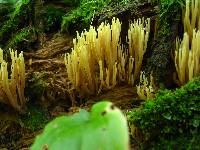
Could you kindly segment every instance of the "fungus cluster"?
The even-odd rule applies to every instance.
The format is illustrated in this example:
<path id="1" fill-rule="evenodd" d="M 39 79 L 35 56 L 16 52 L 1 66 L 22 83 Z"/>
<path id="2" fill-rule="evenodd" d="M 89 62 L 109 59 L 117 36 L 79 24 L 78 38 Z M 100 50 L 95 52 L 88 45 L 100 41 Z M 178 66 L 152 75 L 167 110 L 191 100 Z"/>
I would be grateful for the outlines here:
<path id="1" fill-rule="evenodd" d="M 65 66 L 66 64 L 68 78 L 70 82 L 69 87 L 69 91 L 74 89 L 81 95 L 91 95 L 98 94 L 104 89 L 110 89 L 114 87 L 121 82 L 125 82 L 129 84 L 133 85 L 135 81 L 138 77 L 140 72 L 143 56 L 146 50 L 150 29 L 150 19 L 145 20 L 141 19 L 136 20 L 132 23 L 130 23 L 127 39 L 128 47 L 126 48 L 120 41 L 121 26 L 121 22 L 117 19 L 113 18 L 111 24 L 107 23 L 102 23 L 96 30 L 92 25 L 88 31 L 84 31 L 79 35 L 77 32 L 77 38 L 73 40 L 74 47 L 72 50 L 72 52 L 65 55 Z"/>
<path id="2" fill-rule="evenodd" d="M 10 50 L 11 60 L 12 58 L 11 67 L 11 77 L 9 78 L 7 66 L 7 62 L 3 59 L 3 51 L 4 50 L 0 49 L 0 61 L 1 65 L 0 72 L 0 102 L 2 102 L 10 105 L 18 111 L 22 111 L 23 108 L 25 103 L 24 91 L 25 85 L 25 66 L 24 61 L 23 52 L 20 53 L 18 57 L 17 52 L 17 51 Z"/>
<path id="3" fill-rule="evenodd" d="M 179 82 L 180 85 L 184 85 L 186 83 L 194 77 L 200 75 L 200 25 L 200 1 L 198 0 L 186 0 L 186 6 L 185 15 L 183 21 L 184 29 L 185 33 L 184 34 L 183 39 L 181 42 L 178 38 L 176 41 L 175 60 L 175 65 L 178 76 Z"/>

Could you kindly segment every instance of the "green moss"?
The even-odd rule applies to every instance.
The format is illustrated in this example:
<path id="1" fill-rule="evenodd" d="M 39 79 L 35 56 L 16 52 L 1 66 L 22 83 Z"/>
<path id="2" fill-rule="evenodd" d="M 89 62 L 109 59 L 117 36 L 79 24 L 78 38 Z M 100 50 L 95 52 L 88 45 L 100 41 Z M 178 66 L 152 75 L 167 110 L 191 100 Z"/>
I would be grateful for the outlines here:
<path id="1" fill-rule="evenodd" d="M 95 0 L 97 1 L 89 0 L 82 0 L 80 5 L 79 7 L 75 9 L 63 16 L 62 27 L 61 26 L 62 31 L 68 31 L 72 29 L 73 29 L 73 31 L 79 30 L 83 30 L 83 25 L 85 29 L 86 28 L 89 27 L 91 20 L 93 16 L 94 12 L 99 10 L 110 2 L 112 0 Z"/>
<path id="2" fill-rule="evenodd" d="M 135 2 L 135 0 L 95 0 L 97 1 L 91 0 L 82 0 L 79 7 L 76 8 L 71 11 L 63 16 L 63 18 L 61 30 L 64 31 L 73 31 L 71 32 L 77 31 L 75 30 L 81 31 L 86 28 L 86 30 L 89 26 L 92 20 L 93 16 L 98 15 L 107 16 L 108 19 L 110 17 L 108 16 L 113 16 L 114 12 L 113 11 L 117 9 L 119 12 L 120 8 L 124 8 L 125 4 L 128 8 L 129 3 Z M 101 13 L 98 13 L 99 12 Z"/>
<path id="3" fill-rule="evenodd" d="M 187 84 L 179 89 L 174 91 L 166 90 L 159 91 L 154 100 L 145 102 L 143 107 L 138 109 L 134 109 L 128 114 L 128 118 L 129 122 L 141 130 L 142 134 L 145 136 L 142 138 L 147 140 L 145 141 L 157 142 L 163 139 L 169 142 L 178 138 L 183 137 L 192 137 L 196 136 L 196 134 L 200 132 L 200 115 L 199 117 L 200 111 L 200 77 L 197 77 Z"/>
<path id="4" fill-rule="evenodd" d="M 28 3 L 26 0 L 25 2 L 17 3 L 17 5 L 15 7 L 14 11 L 11 13 L 10 18 L 8 21 L 6 21 L 0 31 L 0 39 L 2 39 L 7 32 L 8 34 L 8 32 L 13 30 L 14 29 L 16 30 L 18 25 L 21 23 L 19 22 L 24 20 L 20 20 L 27 15 L 26 13 L 28 12 L 24 11 L 28 9 L 27 8 Z"/>
<path id="5" fill-rule="evenodd" d="M 14 6 L 14 11 L 9 14 L 9 19 L 4 22 L 0 30 L 0 39 L 1 43 L 7 43 L 14 35 L 15 37 L 15 33 L 17 33 L 17 31 L 23 28 L 28 26 L 31 22 L 32 18 L 33 20 L 32 13 L 32 7 L 30 2 L 28 1 L 30 0 L 19 0 Z M 4 48 L 7 45 L 3 45 Z"/>
<path id="6" fill-rule="evenodd" d="M 65 13 L 65 10 L 62 8 L 57 8 L 53 6 L 47 6 L 44 10 L 42 14 L 41 13 L 41 18 L 43 22 L 44 29 L 43 29 L 45 33 L 48 33 L 58 31 L 61 27 L 62 17 Z"/>
<path id="7" fill-rule="evenodd" d="M 158 36 L 161 37 L 163 36 L 168 37 L 172 35 L 173 30 L 171 30 L 171 25 L 172 25 L 177 22 L 180 22 L 182 13 L 182 8 L 183 8 L 185 4 L 185 0 L 160 0 L 160 11 L 158 25 L 159 30 L 158 31 Z M 173 18 L 171 14 L 171 12 L 173 14 Z"/>
<path id="8" fill-rule="evenodd" d="M 7 4 L 1 3 L 0 4 L 0 9 L 1 7 L 0 12 L 0 17 L 1 15 L 0 24 L 0 28 L 3 24 L 3 22 L 9 19 L 9 13 L 11 13 L 12 12 L 14 8 L 13 9 L 13 5 L 9 4 L 5 3 Z"/>
<path id="9" fill-rule="evenodd" d="M 37 29 L 29 27 L 26 27 L 24 28 L 18 32 L 10 39 L 6 45 L 6 48 L 4 49 L 8 49 L 11 48 L 25 51 L 29 48 L 31 43 L 34 42 L 34 41 L 36 38 L 38 32 Z"/>
<path id="10" fill-rule="evenodd" d="M 49 120 L 47 118 L 47 114 L 44 109 L 40 108 L 39 106 L 35 106 L 29 105 L 28 108 L 28 112 L 26 114 L 22 115 L 21 116 L 21 126 L 27 129 L 29 129 L 33 131 L 35 131 L 43 128 L 45 125 Z"/>
<path id="11" fill-rule="evenodd" d="M 19 0 L 0 0 L 0 3 L 13 4 L 17 3 Z"/>

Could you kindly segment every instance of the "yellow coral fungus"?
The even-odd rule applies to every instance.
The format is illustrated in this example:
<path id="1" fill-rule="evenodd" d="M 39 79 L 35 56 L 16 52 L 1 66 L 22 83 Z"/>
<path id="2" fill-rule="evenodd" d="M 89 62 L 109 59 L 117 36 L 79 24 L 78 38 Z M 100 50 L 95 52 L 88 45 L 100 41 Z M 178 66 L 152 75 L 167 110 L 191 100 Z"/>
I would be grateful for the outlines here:
<path id="1" fill-rule="evenodd" d="M 193 29 L 200 29 L 200 1 L 198 0 L 186 0 L 186 6 L 184 18 L 183 17 L 184 32 L 187 32 L 189 36 L 190 42 L 192 41 L 193 33 Z"/>
<path id="2" fill-rule="evenodd" d="M 133 85 L 135 81 L 138 77 L 140 73 L 143 57 L 143 56 L 146 51 L 148 38 L 149 38 L 150 26 L 150 19 L 144 20 L 144 17 L 143 19 L 139 19 L 134 21 L 134 23 L 131 23 L 128 32 L 128 39 L 129 49 L 130 57 L 131 55 L 134 59 L 134 73 L 132 78 L 130 82 L 131 82 L 132 86 Z"/>
<path id="3" fill-rule="evenodd" d="M 150 82 L 148 82 L 148 80 L 145 75 L 144 72 L 141 71 L 140 78 L 140 84 L 136 86 L 137 88 L 137 93 L 140 99 L 146 100 L 151 99 L 155 98 L 154 97 L 155 90 L 156 88 L 154 84 L 152 75 L 150 75 Z"/>
<path id="4" fill-rule="evenodd" d="M 200 33 L 199 29 L 198 31 L 193 30 L 193 36 L 191 46 L 191 50 L 189 44 L 190 44 L 189 39 L 189 35 L 186 33 L 185 32 L 182 42 L 178 45 L 181 45 L 176 47 L 175 56 L 175 64 L 180 84 L 180 85 L 184 85 L 186 83 L 194 77 L 200 75 L 200 42 L 199 44 L 200 38 Z"/>
<path id="5" fill-rule="evenodd" d="M 101 23 L 97 30 L 91 26 L 89 31 L 85 31 L 80 34 L 80 36 L 77 32 L 77 38 L 73 40 L 74 46 L 71 54 L 65 54 L 65 62 L 67 70 L 67 74 L 72 86 L 71 85 L 71 89 L 76 89 L 80 95 L 88 95 L 100 93 L 102 89 L 110 89 L 117 85 L 117 83 L 122 82 L 126 82 L 133 85 L 136 79 L 141 67 L 142 61 L 143 56 L 146 50 L 149 32 L 149 27 L 150 23 L 149 19 L 145 21 L 140 20 L 130 24 L 129 35 L 127 41 L 129 45 L 129 50 L 125 49 L 123 45 L 120 43 L 121 23 L 118 19 L 112 18 L 112 24 Z M 139 44 L 138 46 L 134 46 L 134 44 Z"/>
<path id="6" fill-rule="evenodd" d="M 179 82 L 180 85 L 184 85 L 186 83 L 194 77 L 200 75 L 200 42 L 199 44 L 200 38 L 200 15 L 199 17 L 200 11 L 200 4 L 199 0 L 187 0 L 186 3 L 186 9 L 184 19 L 184 26 L 185 32 L 182 41 L 178 40 L 176 41 L 175 60 L 175 65 L 178 76 Z"/>
<path id="7" fill-rule="evenodd" d="M 0 50 L 1 65 L 0 76 L 0 102 L 2 102 L 10 105 L 18 111 L 20 111 L 23 109 L 25 102 L 24 92 L 25 84 L 25 67 L 24 63 L 23 52 L 20 53 L 18 57 L 17 55 L 17 51 L 10 50 L 11 57 L 12 61 L 11 70 L 11 78 L 9 79 L 7 68 L 7 64 L 3 59 L 3 51 L 1 48 Z"/>

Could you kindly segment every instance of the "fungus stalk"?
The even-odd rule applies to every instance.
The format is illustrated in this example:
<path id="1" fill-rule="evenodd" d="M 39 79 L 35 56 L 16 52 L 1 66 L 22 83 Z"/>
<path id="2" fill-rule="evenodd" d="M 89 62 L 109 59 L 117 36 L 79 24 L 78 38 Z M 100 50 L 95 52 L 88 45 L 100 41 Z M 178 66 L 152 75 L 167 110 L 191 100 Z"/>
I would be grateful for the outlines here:
<path id="1" fill-rule="evenodd" d="M 24 63 L 23 52 L 20 53 L 18 57 L 17 55 L 17 51 L 10 50 L 11 60 L 12 60 L 11 69 L 11 78 L 9 79 L 7 68 L 7 64 L 3 59 L 3 51 L 4 50 L 0 49 L 0 59 L 1 63 L 0 76 L 0 102 L 2 102 L 10 105 L 18 111 L 22 111 L 26 101 L 25 100 L 24 94 L 25 82 L 25 67 Z"/>

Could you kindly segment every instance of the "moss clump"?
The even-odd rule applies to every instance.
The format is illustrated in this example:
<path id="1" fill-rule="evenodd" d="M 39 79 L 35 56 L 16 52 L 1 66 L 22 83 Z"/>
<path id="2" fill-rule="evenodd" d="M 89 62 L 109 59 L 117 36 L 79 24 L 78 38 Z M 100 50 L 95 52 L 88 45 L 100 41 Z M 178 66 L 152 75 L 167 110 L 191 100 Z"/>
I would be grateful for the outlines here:
<path id="1" fill-rule="evenodd" d="M 181 146 L 176 143 L 170 142 L 177 139 L 180 141 L 180 137 L 184 137 L 188 140 L 192 140 L 200 131 L 200 115 L 199 117 L 200 111 L 200 77 L 197 77 L 187 84 L 179 89 L 175 90 L 176 91 L 164 90 L 157 93 L 155 100 L 145 102 L 143 107 L 137 109 L 133 109 L 129 114 L 128 112 L 128 117 L 130 124 L 137 128 L 137 129 L 143 135 L 142 138 L 138 138 L 141 140 L 142 139 L 149 142 L 157 144 L 164 141 L 166 142 L 172 143 L 172 145 Z M 169 146 L 167 145 L 161 145 L 164 146 Z M 185 143 L 180 143 L 183 145 Z"/>
<path id="2" fill-rule="evenodd" d="M 14 9 L 12 4 L 5 3 L 4 5 L 4 3 L 0 3 L 0 9 L 1 7 L 0 12 L 0 17 L 1 15 L 0 24 L 0 28 L 3 24 L 3 22 L 9 19 L 9 12 L 10 14 L 13 10 Z"/>
<path id="3" fill-rule="evenodd" d="M 12 49 L 17 49 L 25 51 L 29 49 L 30 46 L 31 48 L 31 43 L 32 45 L 35 41 L 37 37 L 38 30 L 36 28 L 32 27 L 26 27 L 22 29 L 18 32 L 10 39 L 6 45 L 6 48 L 4 49 L 14 48 Z"/>
<path id="4" fill-rule="evenodd" d="M 19 42 L 24 40 L 24 37 L 30 35 L 29 33 L 32 33 L 28 31 L 33 31 L 32 28 L 33 30 L 32 26 L 34 21 L 32 20 L 34 19 L 33 15 L 34 13 L 33 4 L 31 1 L 27 0 L 21 0 L 13 4 L 8 4 L 14 9 L 9 10 L 8 14 L 4 15 L 7 17 L 2 24 L 0 31 L 0 42 L 3 43 L 4 43 L 1 47 L 7 50 L 10 46 L 14 48 Z M 29 28 L 31 29 L 28 29 Z"/>
<path id="5" fill-rule="evenodd" d="M 170 38 L 173 34 L 172 25 L 181 21 L 182 17 L 181 18 L 182 12 L 182 8 L 183 8 L 185 4 L 185 0 L 160 0 L 160 4 L 159 2 L 160 7 L 160 11 L 158 21 L 158 38 L 164 37 L 168 38 L 170 35 Z M 171 17 L 172 14 L 174 15 L 175 16 Z M 171 14 L 169 13 L 173 13 Z"/>
<path id="6" fill-rule="evenodd" d="M 65 10 L 62 8 L 57 8 L 53 6 L 47 6 L 44 10 L 42 14 L 41 13 L 41 17 L 43 24 L 44 29 L 42 30 L 46 33 L 48 33 L 58 31 L 61 27 L 62 17 L 65 13 Z"/>
<path id="7" fill-rule="evenodd" d="M 9 17 L 9 20 L 6 21 L 2 27 L 0 31 L 0 40 L 7 40 L 4 38 L 8 38 L 11 37 L 7 35 L 12 35 L 11 32 L 12 34 L 15 30 L 15 32 L 26 25 L 27 24 L 29 23 L 30 19 L 28 14 L 32 13 L 31 12 L 30 4 L 29 1 L 24 0 L 19 2 L 16 5 L 14 10 Z"/>
<path id="8" fill-rule="evenodd" d="M 28 112 L 26 114 L 22 115 L 21 116 L 21 126 L 32 131 L 35 131 L 43 128 L 48 121 L 47 112 L 42 108 L 38 106 L 34 106 L 30 105 L 28 107 Z"/>
<path id="9" fill-rule="evenodd" d="M 63 30 L 61 31 L 70 31 L 72 29 L 73 31 L 71 32 L 78 30 L 83 30 L 83 26 L 85 28 L 89 27 L 91 20 L 93 16 L 94 12 L 99 10 L 109 3 L 112 0 L 95 0 L 97 1 L 89 0 L 82 0 L 80 4 L 80 6 L 63 16 L 62 25 L 61 29 Z"/>

